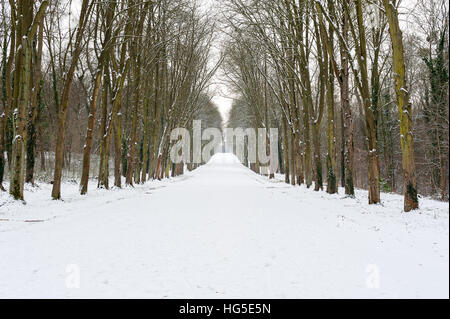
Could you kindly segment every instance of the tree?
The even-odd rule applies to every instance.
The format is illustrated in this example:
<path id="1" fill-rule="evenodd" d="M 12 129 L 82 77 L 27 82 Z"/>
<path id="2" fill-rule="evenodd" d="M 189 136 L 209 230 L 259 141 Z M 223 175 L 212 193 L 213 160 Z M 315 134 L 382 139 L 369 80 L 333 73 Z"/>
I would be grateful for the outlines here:
<path id="1" fill-rule="evenodd" d="M 393 59 L 393 66 L 395 89 L 397 100 L 400 125 L 403 178 L 404 206 L 405 213 L 418 208 L 417 188 L 415 174 L 414 150 L 412 124 L 412 107 L 409 101 L 409 93 L 407 88 L 402 33 L 400 29 L 398 18 L 398 12 L 394 1 L 383 0 L 383 4 L 389 25 L 389 31 L 392 45 Z"/>
<path id="2" fill-rule="evenodd" d="M 23 0 L 18 2 L 16 6 L 11 8 L 17 22 L 16 34 L 15 38 L 20 40 L 16 42 L 15 57 L 14 88 L 12 103 L 13 117 L 13 129 L 12 156 L 10 170 L 10 194 L 16 199 L 24 199 L 23 190 L 24 182 L 25 155 L 27 138 L 26 123 L 27 113 L 30 96 L 32 41 L 43 18 L 48 2 L 44 1 L 35 15 L 34 12 L 33 1 Z"/>

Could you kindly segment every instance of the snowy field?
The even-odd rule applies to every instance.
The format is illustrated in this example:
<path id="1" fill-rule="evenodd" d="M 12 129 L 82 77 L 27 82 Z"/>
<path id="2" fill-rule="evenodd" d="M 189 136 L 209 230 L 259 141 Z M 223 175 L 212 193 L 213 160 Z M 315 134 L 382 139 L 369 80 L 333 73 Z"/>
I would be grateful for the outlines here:
<path id="1" fill-rule="evenodd" d="M 64 183 L 62 190 L 64 201 L 51 201 L 50 196 L 51 185 L 42 184 L 25 192 L 27 205 L 15 202 L 4 191 L 0 195 L 0 297 L 5 298 L 416 298 L 449 298 L 449 204 L 422 198 L 420 211 L 402 214 L 402 196 L 382 193 L 383 204 L 374 206 L 367 205 L 367 192 L 358 190 L 355 199 L 344 197 L 342 188 L 337 196 L 287 185 L 280 180 L 270 180 L 256 174 L 239 164 L 233 155 L 218 154 L 206 165 L 181 177 L 119 190 L 97 190 L 93 181 L 88 196 L 78 195 L 78 184 Z"/>

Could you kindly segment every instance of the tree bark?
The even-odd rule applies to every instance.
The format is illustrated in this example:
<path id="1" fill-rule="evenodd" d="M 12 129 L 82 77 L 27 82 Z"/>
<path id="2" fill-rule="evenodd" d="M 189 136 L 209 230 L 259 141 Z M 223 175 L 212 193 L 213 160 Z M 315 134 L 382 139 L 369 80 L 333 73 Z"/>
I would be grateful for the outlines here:
<path id="1" fill-rule="evenodd" d="M 26 165 L 26 177 L 25 181 L 34 185 L 34 173 L 36 150 L 36 140 L 37 120 L 42 108 L 41 89 L 41 68 L 43 45 L 43 26 L 42 21 L 39 24 L 39 31 L 36 39 L 34 40 L 32 60 L 32 77 L 30 78 L 31 98 L 31 108 L 29 113 L 28 130 L 27 152 Z"/>
<path id="2" fill-rule="evenodd" d="M 13 131 L 12 156 L 10 170 L 10 193 L 14 198 L 23 200 L 24 174 L 25 158 L 27 135 L 26 123 L 27 119 L 26 113 L 30 97 L 30 83 L 32 83 L 31 75 L 32 59 L 32 39 L 36 36 L 37 29 L 43 18 L 48 4 L 47 0 L 43 2 L 35 16 L 33 16 L 33 2 L 28 0 L 23 0 L 17 3 L 17 16 L 19 17 L 16 38 L 22 40 L 16 43 L 16 61 L 14 79 L 14 96 L 13 107 L 14 111 L 13 118 Z"/>
<path id="3" fill-rule="evenodd" d="M 285 115 L 282 115 L 282 119 L 283 139 L 283 149 L 284 167 L 285 179 L 285 183 L 289 184 L 290 183 L 290 179 L 289 156 L 289 144 L 288 140 L 287 121 Z"/>

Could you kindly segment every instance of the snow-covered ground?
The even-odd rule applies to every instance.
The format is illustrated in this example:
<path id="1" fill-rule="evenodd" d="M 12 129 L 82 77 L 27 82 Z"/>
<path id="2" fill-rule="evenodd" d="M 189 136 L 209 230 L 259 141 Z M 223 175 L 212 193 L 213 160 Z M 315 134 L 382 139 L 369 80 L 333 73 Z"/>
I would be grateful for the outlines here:
<path id="1" fill-rule="evenodd" d="M 62 190 L 64 201 L 51 201 L 50 196 L 51 185 L 42 184 L 36 189 L 26 189 L 27 205 L 15 202 L 5 193 L 0 193 L 0 297 L 9 298 L 299 298 L 449 298 L 449 204 L 422 198 L 420 210 L 408 214 L 402 213 L 402 196 L 382 193 L 383 204 L 372 206 L 367 205 L 367 191 L 358 191 L 355 199 L 344 197 L 342 188 L 337 196 L 300 187 L 292 187 L 279 180 L 269 180 L 252 172 L 238 163 L 232 154 L 218 154 L 206 165 L 181 177 L 119 190 L 98 190 L 92 185 L 88 196 L 78 195 L 78 185 L 65 183 Z"/>

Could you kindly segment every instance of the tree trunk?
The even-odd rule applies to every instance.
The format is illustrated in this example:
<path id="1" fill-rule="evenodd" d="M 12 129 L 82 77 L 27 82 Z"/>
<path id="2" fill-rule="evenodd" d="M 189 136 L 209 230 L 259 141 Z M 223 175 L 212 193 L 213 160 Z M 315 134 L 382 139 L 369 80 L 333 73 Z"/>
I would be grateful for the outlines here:
<path id="1" fill-rule="evenodd" d="M 285 183 L 289 184 L 290 182 L 290 178 L 289 173 L 290 175 L 289 160 L 289 149 L 288 147 L 289 143 L 288 139 L 287 122 L 285 115 L 282 115 L 282 119 L 283 139 L 283 147 L 284 167 L 285 179 Z"/>
<path id="2" fill-rule="evenodd" d="M 149 150 L 149 146 L 150 126 L 150 101 L 148 98 L 144 103 L 144 122 L 143 143 L 143 149 L 142 153 L 143 157 L 142 162 L 142 170 L 141 183 L 145 183 L 147 179 L 147 166 Z"/>
<path id="3" fill-rule="evenodd" d="M 389 25 L 389 29 L 393 53 L 393 66 L 395 89 L 397 97 L 398 109 L 400 124 L 400 131 L 402 155 L 403 182 L 404 202 L 404 209 L 406 213 L 419 207 L 416 181 L 415 173 L 414 150 L 413 142 L 412 121 L 412 107 L 409 101 L 409 94 L 407 89 L 403 42 L 402 35 L 399 25 L 397 9 L 394 7 L 395 3 L 387 0 L 383 0 L 385 12 Z"/>
<path id="4" fill-rule="evenodd" d="M 38 36 L 35 42 L 34 40 L 32 61 L 33 63 L 32 67 L 33 75 L 30 79 L 31 97 L 31 109 L 29 114 L 28 129 L 27 153 L 26 166 L 26 182 L 34 185 L 34 173 L 36 150 L 36 140 L 37 120 L 42 109 L 41 88 L 41 68 L 43 45 L 43 26 L 40 22 Z"/>
<path id="5" fill-rule="evenodd" d="M 291 185 L 295 186 L 296 184 L 296 162 L 297 156 L 296 151 L 297 149 L 295 145 L 295 135 L 292 131 L 292 127 L 289 128 L 290 138 L 290 146 L 289 150 L 290 158 L 290 169 L 289 167 L 291 178 Z"/>
<path id="6" fill-rule="evenodd" d="M 114 186 L 120 188 L 122 187 L 122 166 L 121 168 L 122 160 L 122 118 L 121 114 L 117 114 L 116 120 L 114 128 L 114 148 L 115 152 L 114 163 L 115 163 L 114 168 Z"/>
<path id="7" fill-rule="evenodd" d="M 12 75 L 13 66 L 16 53 L 16 32 L 17 34 L 16 25 L 15 14 L 11 14 L 11 20 L 9 44 L 9 55 L 7 58 L 8 43 L 7 32 L 5 32 L 4 37 L 2 57 L 2 100 L 4 108 L 2 116 L 0 116 L 1 123 L 0 142 L 0 189 L 4 191 L 3 182 L 6 163 L 11 164 L 12 142 L 12 120 L 13 92 Z M 6 150 L 7 156 L 7 160 L 5 160 L 4 154 Z M 3 25 L 5 30 L 7 29 L 6 22 Z M 12 8 L 10 12 L 14 12 Z M 4 6 L 2 10 L 4 13 Z M 3 1 L 2 6 L 5 4 Z"/>
<path id="8" fill-rule="evenodd" d="M 353 124 L 352 113 L 350 104 L 349 83 L 349 69 L 346 51 L 342 42 L 340 46 L 341 64 L 341 71 L 340 78 L 341 76 L 340 91 L 340 100 L 342 112 L 342 119 L 343 126 L 342 126 L 344 142 L 343 149 L 343 159 L 344 169 L 343 173 L 345 192 L 346 195 L 351 196 L 355 195 L 354 189 L 353 166 L 353 155 L 354 151 L 353 134 Z M 344 43 L 348 43 L 348 22 L 345 14 L 343 14 L 342 21 L 342 35 Z"/>
<path id="9" fill-rule="evenodd" d="M 358 29 L 358 34 L 352 29 L 353 38 L 357 44 L 356 47 L 356 54 L 359 67 L 359 74 L 354 74 L 361 97 L 365 115 L 367 149 L 368 155 L 368 178 L 369 204 L 376 204 L 380 202 L 379 168 L 378 152 L 377 145 L 377 131 L 375 114 L 371 107 L 371 96 L 369 86 L 369 80 L 367 68 L 367 51 L 365 31 L 362 4 L 362 0 L 356 0 L 356 14 Z"/>
<path id="10" fill-rule="evenodd" d="M 17 33 L 16 38 L 22 40 L 16 43 L 16 61 L 14 77 L 14 92 L 13 109 L 15 110 L 13 116 L 13 134 L 12 151 L 10 171 L 10 193 L 14 198 L 23 200 L 24 175 L 25 157 L 27 134 L 26 126 L 27 118 L 26 114 L 30 97 L 30 91 L 32 59 L 32 41 L 43 18 L 48 2 L 46 1 L 42 2 L 39 10 L 33 20 L 33 2 L 29 0 L 24 0 L 17 3 L 18 6 L 16 14 L 19 18 L 16 31 Z"/>
<path id="11" fill-rule="evenodd" d="M 314 150 L 315 172 L 315 181 L 314 190 L 316 191 L 323 190 L 322 164 L 321 157 L 320 147 L 321 147 L 320 141 L 320 137 L 319 128 L 318 124 L 314 124 L 313 129 L 313 138 Z"/>
<path id="12" fill-rule="evenodd" d="M 136 160 L 135 155 L 136 150 L 137 126 L 137 117 L 139 106 L 139 94 L 140 93 L 136 92 L 135 99 L 133 109 L 131 129 L 131 133 L 130 137 L 129 148 L 127 159 L 126 183 L 126 185 L 133 186 L 133 174 Z"/>
<path id="13" fill-rule="evenodd" d="M 116 124 L 116 119 L 120 116 L 120 112 L 122 101 L 122 96 L 125 80 L 127 77 L 130 65 L 130 60 L 128 59 L 125 63 L 126 42 L 122 44 L 122 49 L 121 60 L 119 70 L 121 72 L 117 82 L 116 89 L 113 95 L 112 107 L 105 126 L 105 133 L 100 135 L 100 161 L 98 181 L 98 188 L 104 187 L 108 189 L 109 162 L 110 146 L 112 136 L 114 131 L 113 130 Z M 121 132 L 119 129 L 115 132 Z"/>
<path id="14" fill-rule="evenodd" d="M 88 185 L 90 169 L 90 160 L 93 140 L 95 120 L 99 94 L 101 86 L 104 68 L 108 61 L 112 43 L 111 42 L 112 26 L 116 2 L 111 2 L 108 6 L 105 21 L 106 19 L 106 26 L 105 35 L 102 46 L 102 50 L 98 59 L 97 73 L 96 73 L 93 90 L 88 119 L 88 124 L 83 154 L 82 175 L 80 185 L 80 191 L 81 195 L 87 194 L 88 189 Z M 107 95 L 104 94 L 102 121 L 102 126 L 101 133 L 105 134 L 106 116 Z M 105 82 L 105 91 L 109 83 Z"/>
<path id="15" fill-rule="evenodd" d="M 72 44 L 74 49 L 70 67 L 66 75 L 64 83 L 63 93 L 61 97 L 61 103 L 59 106 L 58 119 L 57 139 L 55 153 L 55 164 L 53 185 L 52 192 L 52 198 L 56 200 L 61 199 L 61 183 L 63 164 L 63 155 L 65 140 L 65 130 L 68 104 L 74 76 L 77 64 L 83 47 L 82 42 L 84 33 L 87 23 L 89 14 L 93 4 L 89 5 L 90 1 L 86 0 L 83 0 L 80 15 L 75 42 Z"/>

